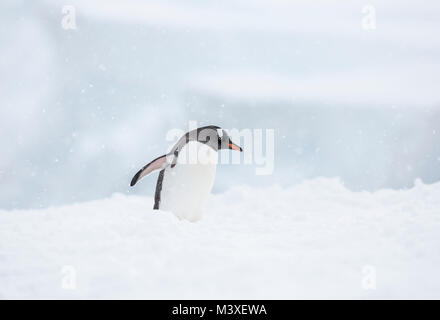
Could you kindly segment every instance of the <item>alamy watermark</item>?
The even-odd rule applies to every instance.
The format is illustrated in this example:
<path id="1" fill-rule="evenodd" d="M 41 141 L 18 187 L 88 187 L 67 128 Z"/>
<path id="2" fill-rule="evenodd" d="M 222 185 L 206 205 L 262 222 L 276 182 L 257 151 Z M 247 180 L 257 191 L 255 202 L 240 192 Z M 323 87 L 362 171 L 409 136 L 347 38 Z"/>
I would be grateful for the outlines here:
<path id="1" fill-rule="evenodd" d="M 62 274 L 61 281 L 61 288 L 67 290 L 72 290 L 76 289 L 77 282 L 77 275 L 75 267 L 74 267 L 70 265 L 66 265 L 61 268 L 61 276 Z"/>
<path id="2" fill-rule="evenodd" d="M 220 152 L 219 158 L 216 153 L 206 154 L 210 148 L 205 148 L 195 149 L 185 154 L 179 154 L 178 159 L 180 163 L 188 163 L 190 164 L 212 162 L 224 164 L 237 164 L 254 165 L 256 175 L 269 175 L 273 173 L 274 169 L 275 138 L 274 129 L 250 128 L 240 129 L 226 129 L 222 128 L 216 133 L 212 130 L 201 131 L 198 138 L 204 141 L 207 139 L 217 139 L 219 135 L 220 140 L 226 142 L 231 141 L 233 145 L 221 147 L 220 149 L 231 149 L 233 152 Z M 189 121 L 188 130 L 184 130 L 175 128 L 168 131 L 166 136 L 166 140 L 172 142 L 169 147 L 169 151 L 180 138 L 186 133 L 198 128 L 196 121 Z M 230 139 L 222 139 L 223 130 Z M 237 152 L 241 146 L 243 152 Z M 197 148 L 197 145 L 192 145 L 191 147 Z M 209 137 L 215 134 L 215 137 Z"/>
<path id="3" fill-rule="evenodd" d="M 370 4 L 366 5 L 362 8 L 362 10 L 363 16 L 361 21 L 361 25 L 364 30 L 375 30 L 376 28 L 376 10 L 374 6 Z"/>
<path id="4" fill-rule="evenodd" d="M 366 265 L 362 268 L 362 272 L 361 287 L 365 290 L 375 290 L 376 288 L 376 269 L 374 266 L 370 265 Z"/>
<path id="5" fill-rule="evenodd" d="M 72 5 L 64 5 L 61 11 L 63 15 L 61 22 L 61 25 L 63 29 L 68 30 L 75 30 L 77 29 L 76 18 L 76 8 Z"/>

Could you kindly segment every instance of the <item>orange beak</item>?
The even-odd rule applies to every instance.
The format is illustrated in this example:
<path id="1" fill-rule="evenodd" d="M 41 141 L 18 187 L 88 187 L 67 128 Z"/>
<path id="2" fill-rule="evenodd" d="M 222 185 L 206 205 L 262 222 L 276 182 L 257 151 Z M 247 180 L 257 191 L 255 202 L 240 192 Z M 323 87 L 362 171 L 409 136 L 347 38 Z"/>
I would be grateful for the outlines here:
<path id="1" fill-rule="evenodd" d="M 242 152 L 243 150 L 242 148 L 238 146 L 231 142 L 230 141 L 229 146 L 230 149 Z"/>

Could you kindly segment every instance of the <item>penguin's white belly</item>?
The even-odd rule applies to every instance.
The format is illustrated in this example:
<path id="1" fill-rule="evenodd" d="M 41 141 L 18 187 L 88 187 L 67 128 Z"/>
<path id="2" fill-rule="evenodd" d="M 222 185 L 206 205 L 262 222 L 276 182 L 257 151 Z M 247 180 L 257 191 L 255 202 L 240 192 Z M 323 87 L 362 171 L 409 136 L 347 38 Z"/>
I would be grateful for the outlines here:
<path id="1" fill-rule="evenodd" d="M 206 203 L 212 188 L 215 179 L 217 160 L 218 162 L 217 152 L 208 146 L 199 142 L 191 141 L 185 145 L 179 153 L 177 164 L 172 169 L 169 165 L 165 170 L 163 178 L 159 209 L 173 212 L 179 218 L 191 221 L 195 221 L 201 218 Z"/>

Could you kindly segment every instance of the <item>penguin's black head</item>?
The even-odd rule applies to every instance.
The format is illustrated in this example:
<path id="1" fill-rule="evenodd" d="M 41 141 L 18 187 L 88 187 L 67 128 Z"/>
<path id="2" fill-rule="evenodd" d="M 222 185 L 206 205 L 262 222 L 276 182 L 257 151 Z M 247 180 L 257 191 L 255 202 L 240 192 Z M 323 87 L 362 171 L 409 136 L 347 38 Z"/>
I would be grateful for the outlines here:
<path id="1" fill-rule="evenodd" d="M 223 149 L 229 149 L 238 151 L 242 152 L 243 149 L 231 141 L 229 136 L 226 131 L 216 126 L 209 126 L 207 127 L 199 128 L 198 141 L 204 143 L 208 145 L 217 151 Z"/>

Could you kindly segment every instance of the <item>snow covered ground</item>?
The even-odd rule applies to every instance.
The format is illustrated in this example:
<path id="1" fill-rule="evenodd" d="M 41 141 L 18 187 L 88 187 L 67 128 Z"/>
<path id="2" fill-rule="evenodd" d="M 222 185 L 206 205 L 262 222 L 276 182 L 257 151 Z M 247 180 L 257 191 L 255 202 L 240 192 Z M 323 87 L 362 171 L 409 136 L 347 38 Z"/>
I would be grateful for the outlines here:
<path id="1" fill-rule="evenodd" d="M 258 188 L 244 186 L 232 188 L 221 194 L 212 195 L 203 219 L 195 223 L 180 221 L 170 213 L 151 210 L 153 198 L 116 194 L 108 199 L 38 210 L 0 211 L 0 298 L 288 298 L 440 298 L 440 183 L 427 185 L 417 182 L 414 188 L 406 190 L 381 190 L 373 193 L 348 191 L 338 180 L 319 178 L 288 188 L 277 186 Z M 364 286 L 369 276 L 369 286 Z"/>

